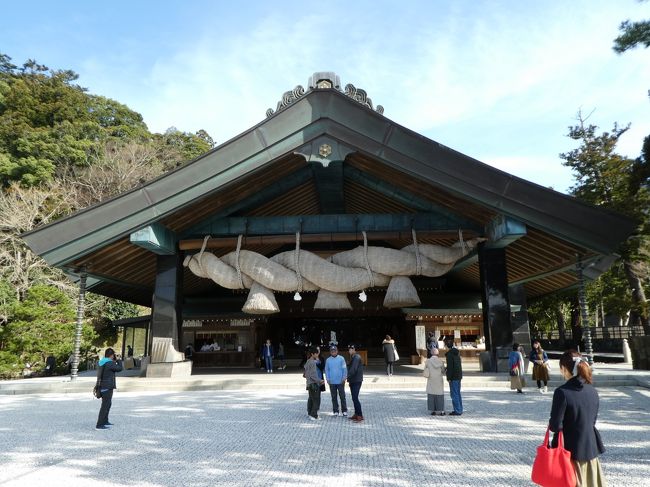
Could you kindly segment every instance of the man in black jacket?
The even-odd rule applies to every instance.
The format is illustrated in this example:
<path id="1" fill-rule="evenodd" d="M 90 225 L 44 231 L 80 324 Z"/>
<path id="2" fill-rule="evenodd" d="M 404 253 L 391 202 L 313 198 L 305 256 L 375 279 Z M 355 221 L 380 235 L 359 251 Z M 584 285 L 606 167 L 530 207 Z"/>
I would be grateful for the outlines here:
<path id="1" fill-rule="evenodd" d="M 359 394 L 363 379 L 363 364 L 360 355 L 357 353 L 354 345 L 350 345 L 348 348 L 351 359 L 347 369 L 348 373 L 347 379 L 351 392 L 352 399 L 354 406 L 354 415 L 349 419 L 355 422 L 360 422 L 364 421 L 361 405 L 359 399 Z"/>
<path id="2" fill-rule="evenodd" d="M 462 370 L 461 359 L 459 351 L 455 346 L 453 340 L 449 340 L 447 343 L 448 350 L 446 354 L 446 374 L 450 389 L 450 394 L 454 410 L 449 415 L 456 416 L 462 415 L 463 411 L 462 400 L 460 391 L 460 387 L 462 378 Z"/>
<path id="3" fill-rule="evenodd" d="M 115 373 L 122 371 L 122 366 L 120 362 L 116 360 L 115 354 L 113 348 L 108 348 L 105 352 L 105 357 L 100 360 L 97 377 L 101 393 L 102 402 L 97 422 L 96 429 L 106 429 L 113 424 L 109 422 L 108 416 L 112 403 L 113 390 L 116 388 Z"/>

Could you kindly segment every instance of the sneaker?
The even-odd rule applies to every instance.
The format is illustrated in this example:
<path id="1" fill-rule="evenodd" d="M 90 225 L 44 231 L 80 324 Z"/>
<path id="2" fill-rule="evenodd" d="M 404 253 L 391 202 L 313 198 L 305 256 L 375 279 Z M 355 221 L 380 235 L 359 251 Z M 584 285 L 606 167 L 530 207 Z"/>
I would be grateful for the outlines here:
<path id="1" fill-rule="evenodd" d="M 543 392 L 546 393 L 548 392 L 548 387 L 546 386 L 544 386 L 543 390 L 544 388 Z"/>
<path id="2" fill-rule="evenodd" d="M 113 426 L 113 423 L 107 422 L 106 421 L 105 426 Z"/>
<path id="3" fill-rule="evenodd" d="M 322 420 L 323 419 L 319 416 L 318 415 L 315 419 L 318 421 Z"/>
<path id="4" fill-rule="evenodd" d="M 544 393 L 542 388 L 540 388 L 538 389 L 541 394 L 543 394 Z"/>
<path id="5" fill-rule="evenodd" d="M 98 430 L 102 430 L 111 429 L 108 426 L 104 425 L 100 426 L 96 426 L 96 429 Z"/>
<path id="6" fill-rule="evenodd" d="M 313 421 L 317 421 L 317 418 L 310 415 L 309 418 L 309 420 Z"/>
<path id="7" fill-rule="evenodd" d="M 347 411 L 344 411 L 340 414 L 344 417 L 347 417 L 348 415 Z"/>
<path id="8" fill-rule="evenodd" d="M 455 411 L 451 411 L 453 412 L 449 413 L 450 416 L 459 416 L 463 414 L 461 413 L 459 413 Z"/>
<path id="9" fill-rule="evenodd" d="M 338 412 L 334 412 L 333 411 L 332 416 L 337 417 L 341 414 Z"/>

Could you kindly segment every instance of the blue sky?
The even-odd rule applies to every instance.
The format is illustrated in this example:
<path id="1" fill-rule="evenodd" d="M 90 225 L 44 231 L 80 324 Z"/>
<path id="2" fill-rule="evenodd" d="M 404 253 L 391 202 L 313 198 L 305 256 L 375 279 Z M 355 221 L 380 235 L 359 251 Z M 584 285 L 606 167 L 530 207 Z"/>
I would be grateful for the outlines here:
<path id="1" fill-rule="evenodd" d="M 117 0 L 107 3 L 70 0 L 65 2 L 37 1 L 3 3 L 0 51 L 12 57 L 17 65 L 31 57 L 52 68 L 72 69 L 80 75 L 79 83 L 94 93 L 114 98 L 142 114 L 150 129 L 160 132 L 173 125 L 184 132 L 205 129 L 221 143 L 264 119 L 266 109 L 275 106 L 282 93 L 301 83 L 305 87 L 312 72 L 336 71 L 343 85 L 350 83 L 366 90 L 375 103 L 385 106 L 385 116 L 434 140 L 525 179 L 565 192 L 572 183 L 571 172 L 562 166 L 558 154 L 576 147 L 565 135 L 579 110 L 592 114 L 589 122 L 609 131 L 614 122 L 633 125 L 621 140 L 618 151 L 633 158 L 639 155 L 643 137 L 649 134 L 650 50 L 638 49 L 618 56 L 611 49 L 620 21 L 650 19 L 650 2 L 585 0 L 563 1 L 398 1 L 262 2 L 189 1 L 183 2 Z"/>

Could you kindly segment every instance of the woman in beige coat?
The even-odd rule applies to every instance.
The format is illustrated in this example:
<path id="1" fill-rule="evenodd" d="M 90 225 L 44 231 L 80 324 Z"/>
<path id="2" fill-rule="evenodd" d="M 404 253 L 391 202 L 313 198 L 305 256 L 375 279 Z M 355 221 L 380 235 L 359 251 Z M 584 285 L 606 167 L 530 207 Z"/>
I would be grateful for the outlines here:
<path id="1" fill-rule="evenodd" d="M 439 415 L 445 415 L 444 408 L 444 380 L 446 371 L 443 363 L 439 358 L 439 353 L 438 349 L 431 350 L 432 356 L 426 361 L 423 374 L 427 379 L 427 400 L 428 408 L 432 416 Z"/>

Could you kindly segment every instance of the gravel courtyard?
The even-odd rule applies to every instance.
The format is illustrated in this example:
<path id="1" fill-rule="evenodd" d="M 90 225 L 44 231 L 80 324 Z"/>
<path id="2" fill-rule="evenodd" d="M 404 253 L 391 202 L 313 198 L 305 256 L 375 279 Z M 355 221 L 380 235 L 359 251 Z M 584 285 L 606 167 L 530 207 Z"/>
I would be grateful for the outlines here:
<path id="1" fill-rule="evenodd" d="M 96 431 L 94 426 L 100 402 L 85 394 L 61 394 L 0 396 L 0 486 L 189 486 L 196 487 L 220 485 L 263 486 L 299 485 L 382 486 L 448 485 L 459 486 L 530 486 L 530 470 L 536 447 L 541 443 L 553 396 L 530 391 L 523 396 L 500 390 L 463 390 L 465 413 L 462 417 L 432 417 L 427 414 L 425 396 L 420 390 L 362 390 L 361 398 L 366 422 L 357 425 L 342 417 L 332 417 L 329 392 L 323 394 L 321 422 L 307 421 L 305 390 L 142 393 L 115 393 L 110 420 L 116 425 L 110 430 Z M 650 486 L 650 390 L 632 387 L 600 389 L 601 403 L 598 425 L 608 452 L 601 457 L 609 486 Z"/>

